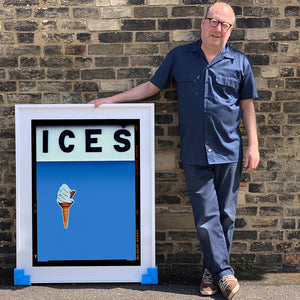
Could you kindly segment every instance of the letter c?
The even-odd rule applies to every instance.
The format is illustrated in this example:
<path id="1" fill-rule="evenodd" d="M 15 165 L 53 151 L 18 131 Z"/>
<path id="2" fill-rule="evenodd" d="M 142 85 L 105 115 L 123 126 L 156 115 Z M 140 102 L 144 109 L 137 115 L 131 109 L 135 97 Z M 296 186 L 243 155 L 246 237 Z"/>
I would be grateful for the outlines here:
<path id="1" fill-rule="evenodd" d="M 59 145 L 62 151 L 68 153 L 72 152 L 75 146 L 71 144 L 67 147 L 66 147 L 65 143 L 65 139 L 68 135 L 69 138 L 75 138 L 75 137 L 74 133 L 70 130 L 65 130 L 60 134 L 59 139 Z"/>

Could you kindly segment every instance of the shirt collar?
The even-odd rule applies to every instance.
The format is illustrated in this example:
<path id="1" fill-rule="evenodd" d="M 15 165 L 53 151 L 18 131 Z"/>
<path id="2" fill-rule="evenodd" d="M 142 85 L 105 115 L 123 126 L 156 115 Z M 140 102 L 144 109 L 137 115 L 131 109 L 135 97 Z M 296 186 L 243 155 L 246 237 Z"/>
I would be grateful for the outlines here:
<path id="1" fill-rule="evenodd" d="M 232 52 L 230 47 L 226 44 L 219 55 L 223 58 L 235 59 L 234 58 L 234 56 Z M 201 44 L 202 42 L 200 38 L 199 40 L 191 44 L 188 50 L 188 52 L 197 52 L 201 51 Z"/>

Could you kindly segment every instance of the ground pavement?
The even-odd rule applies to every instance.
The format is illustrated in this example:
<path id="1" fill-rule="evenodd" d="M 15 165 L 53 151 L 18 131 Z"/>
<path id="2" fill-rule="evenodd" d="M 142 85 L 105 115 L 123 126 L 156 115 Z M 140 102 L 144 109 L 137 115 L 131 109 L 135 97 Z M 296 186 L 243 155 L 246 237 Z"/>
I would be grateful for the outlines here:
<path id="1" fill-rule="evenodd" d="M 208 300 L 212 299 L 217 300 L 225 300 L 220 293 L 213 296 L 200 297 L 199 287 L 194 285 L 166 284 L 151 285 L 131 284 L 102 284 L 104 283 L 97 284 L 35 284 L 28 286 L 0 285 L 0 299 L 9 300 L 50 300 L 54 299 L 65 300 L 69 299 L 76 300 L 90 300 L 94 299 L 109 300 L 190 300 Z M 264 274 L 257 280 L 240 280 L 240 290 L 233 299 L 238 300 L 300 300 L 300 273 L 277 273 L 275 274 Z"/>

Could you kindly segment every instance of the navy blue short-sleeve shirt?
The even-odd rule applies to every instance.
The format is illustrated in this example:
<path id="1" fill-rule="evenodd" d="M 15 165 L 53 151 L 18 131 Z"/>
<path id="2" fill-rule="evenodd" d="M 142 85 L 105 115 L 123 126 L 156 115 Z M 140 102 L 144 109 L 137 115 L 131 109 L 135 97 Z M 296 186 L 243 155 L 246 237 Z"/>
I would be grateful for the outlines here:
<path id="1" fill-rule="evenodd" d="M 201 39 L 197 42 L 177 47 L 170 51 L 163 62 L 150 81 L 160 89 L 166 88 L 170 82 L 175 81 L 177 89 L 179 125 L 181 138 L 181 158 L 184 163 L 201 165 L 237 162 L 242 158 L 242 142 L 239 127 L 241 118 L 240 101 L 257 97 L 257 89 L 249 60 L 243 53 L 226 45 L 220 54 L 209 64 L 201 48 Z"/>

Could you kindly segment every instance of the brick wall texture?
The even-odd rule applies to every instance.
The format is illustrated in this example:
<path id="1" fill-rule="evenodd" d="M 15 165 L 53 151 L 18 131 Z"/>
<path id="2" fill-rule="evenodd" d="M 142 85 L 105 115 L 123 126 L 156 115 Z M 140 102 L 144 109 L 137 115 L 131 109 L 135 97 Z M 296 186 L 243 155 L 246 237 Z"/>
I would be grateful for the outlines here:
<path id="1" fill-rule="evenodd" d="M 85 103 L 98 97 L 106 96 L 125 90 L 150 79 L 169 50 L 175 46 L 197 40 L 200 36 L 200 22 L 208 6 L 216 1 L 206 0 L 0 0 L 0 146 L 0 280 L 11 280 L 16 257 L 15 212 L 15 179 L 14 104 Z M 236 226 L 232 251 L 232 262 L 237 271 L 249 271 L 258 268 L 268 271 L 299 271 L 300 255 L 300 45 L 299 37 L 300 21 L 300 0 L 233 0 L 228 2 L 234 7 L 237 17 L 236 26 L 230 39 L 230 44 L 246 53 L 251 60 L 259 91 L 259 98 L 255 101 L 257 116 L 261 161 L 257 171 L 243 175 L 238 204 Z M 179 159 L 179 142 L 176 92 L 173 85 L 145 102 L 155 102 L 156 141 L 156 247 L 160 281 L 199 282 L 202 257 L 195 231 L 181 163 Z"/>

